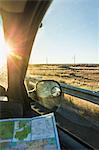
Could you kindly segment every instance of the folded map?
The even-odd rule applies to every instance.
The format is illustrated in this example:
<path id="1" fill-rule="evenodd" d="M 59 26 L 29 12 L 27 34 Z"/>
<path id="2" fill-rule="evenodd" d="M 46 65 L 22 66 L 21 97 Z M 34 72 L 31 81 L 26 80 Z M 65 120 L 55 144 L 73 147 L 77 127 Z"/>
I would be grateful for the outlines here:
<path id="1" fill-rule="evenodd" d="M 54 115 L 53 113 L 49 113 L 51 114 L 44 115 L 37 117 L 29 118 L 25 118 L 19 119 L 21 118 L 15 119 L 6 119 L 0 120 L 0 150 L 60 150 L 58 135 L 55 120 Z"/>

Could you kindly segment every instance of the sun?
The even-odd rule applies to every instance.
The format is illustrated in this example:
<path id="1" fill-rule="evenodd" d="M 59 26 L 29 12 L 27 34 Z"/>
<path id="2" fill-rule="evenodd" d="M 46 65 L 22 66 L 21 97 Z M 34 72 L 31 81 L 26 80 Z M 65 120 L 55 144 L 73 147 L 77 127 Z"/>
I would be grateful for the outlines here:
<path id="1" fill-rule="evenodd" d="M 7 61 L 7 57 L 9 56 L 11 52 L 11 48 L 7 42 L 5 41 L 3 28 L 1 25 L 0 30 L 0 66 L 3 67 Z"/>

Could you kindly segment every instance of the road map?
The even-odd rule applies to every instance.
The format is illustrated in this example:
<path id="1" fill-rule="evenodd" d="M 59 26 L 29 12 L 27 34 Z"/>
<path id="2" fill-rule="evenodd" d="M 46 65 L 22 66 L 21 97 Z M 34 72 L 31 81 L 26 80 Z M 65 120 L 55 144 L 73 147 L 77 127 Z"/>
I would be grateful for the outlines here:
<path id="1" fill-rule="evenodd" d="M 49 113 L 51 114 L 43 115 L 38 117 L 17 119 L 6 119 L 0 120 L 0 150 L 60 150 L 59 142 L 58 137 L 54 115 L 53 113 Z"/>

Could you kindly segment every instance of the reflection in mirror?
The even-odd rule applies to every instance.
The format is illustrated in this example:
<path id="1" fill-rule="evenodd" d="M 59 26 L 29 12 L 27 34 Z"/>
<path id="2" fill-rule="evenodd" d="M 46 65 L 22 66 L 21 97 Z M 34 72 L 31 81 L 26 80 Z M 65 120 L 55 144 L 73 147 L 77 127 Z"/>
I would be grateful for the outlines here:
<path id="1" fill-rule="evenodd" d="M 38 96 L 42 98 L 48 97 L 59 96 L 61 94 L 61 90 L 60 86 L 57 82 L 50 80 L 43 80 L 39 82 L 38 83 L 36 88 L 37 96 Z"/>
<path id="2" fill-rule="evenodd" d="M 39 81 L 37 84 L 36 89 L 37 96 L 40 103 L 44 106 L 48 108 L 52 108 L 56 106 L 60 105 L 61 90 L 61 88 L 59 84 L 55 81 L 51 80 L 41 80 L 43 81 Z"/>

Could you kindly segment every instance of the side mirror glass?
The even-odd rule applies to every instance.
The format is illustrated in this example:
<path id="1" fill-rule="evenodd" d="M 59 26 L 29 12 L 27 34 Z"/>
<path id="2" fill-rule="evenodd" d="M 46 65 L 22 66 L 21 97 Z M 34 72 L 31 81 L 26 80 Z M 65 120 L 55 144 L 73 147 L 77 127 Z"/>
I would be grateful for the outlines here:
<path id="1" fill-rule="evenodd" d="M 60 104 L 60 98 L 62 91 L 59 83 L 53 80 L 41 80 L 43 81 L 39 81 L 36 86 L 36 92 L 39 102 L 43 105 L 48 108 L 51 108 Z"/>

